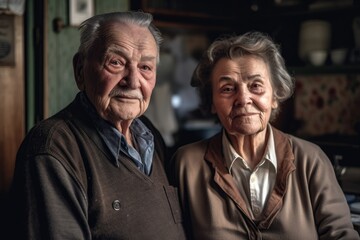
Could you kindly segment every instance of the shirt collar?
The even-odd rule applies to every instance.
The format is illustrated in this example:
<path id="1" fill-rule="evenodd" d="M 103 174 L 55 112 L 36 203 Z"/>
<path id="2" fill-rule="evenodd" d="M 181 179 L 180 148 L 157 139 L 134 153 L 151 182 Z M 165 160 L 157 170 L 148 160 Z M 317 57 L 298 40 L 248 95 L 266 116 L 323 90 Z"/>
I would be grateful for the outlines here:
<path id="1" fill-rule="evenodd" d="M 80 95 L 81 103 L 86 110 L 89 114 L 91 119 L 94 123 L 98 132 L 105 143 L 109 149 L 116 162 L 116 165 L 119 166 L 118 157 L 121 151 L 122 152 L 132 158 L 138 167 L 143 171 L 148 174 L 150 173 L 151 169 L 152 157 L 154 150 L 154 145 L 153 136 L 150 130 L 138 119 L 134 119 L 130 127 L 133 137 L 137 142 L 139 148 L 139 152 L 138 152 L 128 144 L 123 134 L 121 133 L 114 127 L 108 122 L 99 116 L 95 109 L 86 96 L 85 92 L 81 92 Z"/>
<path id="2" fill-rule="evenodd" d="M 268 125 L 269 137 L 267 149 L 265 156 L 265 159 L 269 160 L 271 162 L 275 169 L 276 172 L 277 170 L 277 160 L 275 147 L 275 143 L 272 129 L 270 125 Z"/>
<path id="3" fill-rule="evenodd" d="M 241 159 L 243 163 L 245 163 L 243 158 L 236 152 L 228 138 L 227 138 L 225 129 L 224 128 L 222 135 L 223 155 L 224 153 L 225 161 L 225 162 L 230 174 L 233 162 L 237 159 Z M 269 136 L 267 144 L 267 148 L 264 159 L 267 160 L 274 166 L 275 171 L 277 171 L 277 160 L 275 148 L 273 132 L 272 133 L 272 129 L 269 124 L 266 131 L 269 131 Z"/>

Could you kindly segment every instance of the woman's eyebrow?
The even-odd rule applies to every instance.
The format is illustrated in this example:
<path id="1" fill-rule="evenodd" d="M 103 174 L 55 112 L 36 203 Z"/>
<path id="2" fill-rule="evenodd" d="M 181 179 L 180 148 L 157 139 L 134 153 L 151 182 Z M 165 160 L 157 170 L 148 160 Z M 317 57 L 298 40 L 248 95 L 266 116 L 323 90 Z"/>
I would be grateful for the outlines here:
<path id="1" fill-rule="evenodd" d="M 263 78 L 261 74 L 251 74 L 253 75 L 248 75 L 246 78 L 246 79 L 251 80 L 255 79 L 256 78 Z"/>

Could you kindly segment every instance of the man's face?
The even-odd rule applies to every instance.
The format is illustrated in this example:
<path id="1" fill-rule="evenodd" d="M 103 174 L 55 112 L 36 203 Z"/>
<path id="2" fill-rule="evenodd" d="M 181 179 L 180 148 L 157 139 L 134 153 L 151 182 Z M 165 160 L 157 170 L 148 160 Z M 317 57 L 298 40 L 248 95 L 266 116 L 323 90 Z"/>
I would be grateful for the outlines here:
<path id="1" fill-rule="evenodd" d="M 117 126 L 123 121 L 130 121 L 143 114 L 148 107 L 152 92 L 156 82 L 157 45 L 153 36 L 147 28 L 121 23 L 112 23 L 101 29 L 102 38 L 97 40 L 95 45 L 88 55 L 84 60 L 82 72 L 83 76 L 83 80 L 77 80 L 78 87 L 85 92 L 87 96 L 101 117 Z"/>

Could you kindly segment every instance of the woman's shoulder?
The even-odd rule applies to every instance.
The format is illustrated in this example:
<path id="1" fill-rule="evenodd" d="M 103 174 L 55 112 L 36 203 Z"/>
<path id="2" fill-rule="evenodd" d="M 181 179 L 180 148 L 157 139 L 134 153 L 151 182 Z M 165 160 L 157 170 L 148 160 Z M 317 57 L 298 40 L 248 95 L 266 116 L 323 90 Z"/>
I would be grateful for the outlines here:
<path id="1" fill-rule="evenodd" d="M 320 146 L 313 142 L 312 142 L 309 140 L 292 135 L 287 134 L 289 135 L 288 136 L 289 140 L 293 147 L 298 149 L 302 151 L 311 152 L 315 152 L 322 151 L 320 147 Z"/>
<path id="2" fill-rule="evenodd" d="M 314 143 L 310 141 L 300 137 L 290 134 L 283 132 L 280 130 L 273 127 L 272 126 L 272 130 L 274 134 L 275 140 L 276 142 L 277 140 L 278 144 L 285 144 L 287 141 L 291 145 L 293 149 L 295 148 L 300 150 L 303 151 L 303 150 L 310 151 L 315 151 L 315 152 L 320 150 L 320 147 Z"/>
<path id="3" fill-rule="evenodd" d="M 192 143 L 186 144 L 178 148 L 173 157 L 176 162 L 181 165 L 186 166 L 192 166 L 193 169 L 196 166 L 201 167 L 199 166 L 207 165 L 207 161 L 205 159 L 208 154 L 214 150 L 216 152 L 221 149 L 221 145 L 216 145 L 216 143 L 219 143 L 219 137 L 221 140 L 221 134 L 219 133 L 209 138 L 197 141 Z M 217 148 L 215 149 L 212 148 Z"/>
<path id="4" fill-rule="evenodd" d="M 314 166 L 331 166 L 331 162 L 328 155 L 326 154 L 320 146 L 315 143 L 308 140 L 291 135 L 287 135 L 289 136 L 289 140 L 292 146 L 293 151 L 295 155 L 296 162 L 301 165 L 306 163 L 311 165 Z"/>
<path id="5" fill-rule="evenodd" d="M 204 156 L 206 150 L 209 143 L 210 139 L 204 139 L 198 141 L 186 144 L 181 146 L 176 150 L 175 155 L 179 157 L 191 157 L 193 158 L 197 156 Z"/>

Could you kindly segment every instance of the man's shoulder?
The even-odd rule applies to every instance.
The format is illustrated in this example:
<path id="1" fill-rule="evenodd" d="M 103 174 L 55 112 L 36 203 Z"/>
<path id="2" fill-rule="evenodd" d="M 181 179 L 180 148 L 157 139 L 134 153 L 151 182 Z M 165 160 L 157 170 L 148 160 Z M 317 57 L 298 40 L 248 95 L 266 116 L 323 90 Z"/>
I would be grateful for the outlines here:
<path id="1" fill-rule="evenodd" d="M 28 154 L 41 154 L 42 152 L 46 152 L 54 148 L 71 144 L 74 138 L 73 134 L 67 122 L 62 113 L 59 113 L 49 118 L 44 120 L 43 120 L 36 124 L 29 132 L 26 136 L 24 140 L 22 145 L 26 146 Z"/>

